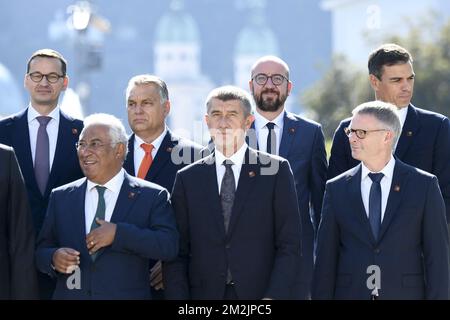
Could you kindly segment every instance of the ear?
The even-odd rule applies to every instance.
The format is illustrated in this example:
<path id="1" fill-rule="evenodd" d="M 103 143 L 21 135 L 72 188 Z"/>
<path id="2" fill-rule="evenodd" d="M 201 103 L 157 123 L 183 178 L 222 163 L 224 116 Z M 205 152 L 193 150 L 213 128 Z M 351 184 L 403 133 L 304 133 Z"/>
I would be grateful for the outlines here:
<path id="1" fill-rule="evenodd" d="M 208 114 L 205 114 L 204 117 L 206 123 L 209 129 L 210 125 L 209 121 L 210 119 Z"/>
<path id="2" fill-rule="evenodd" d="M 64 77 L 63 84 L 63 89 L 61 90 L 66 90 L 68 86 L 69 82 L 69 78 L 67 75 Z"/>
<path id="3" fill-rule="evenodd" d="M 246 125 L 246 130 L 248 130 L 253 122 L 255 118 L 253 114 L 251 114 L 246 118 L 245 127 Z"/>
<path id="4" fill-rule="evenodd" d="M 288 81 L 287 90 L 287 96 L 289 96 L 292 89 L 293 85 L 291 81 Z"/>
<path id="5" fill-rule="evenodd" d="M 248 83 L 249 85 L 250 92 L 253 93 L 253 82 L 251 78 Z"/>
<path id="6" fill-rule="evenodd" d="M 164 108 L 164 114 L 166 118 L 167 116 L 170 112 L 171 104 L 169 100 L 168 99 L 165 103 Z"/>
<path id="7" fill-rule="evenodd" d="M 376 75 L 371 74 L 369 76 L 369 81 L 371 86 L 374 91 L 378 91 L 379 85 L 380 80 L 375 76 Z"/>
<path id="8" fill-rule="evenodd" d="M 125 154 L 125 144 L 121 143 L 118 143 L 117 145 L 116 154 L 116 158 L 120 158 L 123 159 Z"/>

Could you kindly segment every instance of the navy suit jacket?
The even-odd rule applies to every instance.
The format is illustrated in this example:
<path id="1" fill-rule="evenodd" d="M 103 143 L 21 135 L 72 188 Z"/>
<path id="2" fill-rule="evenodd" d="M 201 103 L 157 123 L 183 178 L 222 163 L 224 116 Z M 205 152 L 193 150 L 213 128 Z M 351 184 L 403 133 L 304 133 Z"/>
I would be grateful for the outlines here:
<path id="1" fill-rule="evenodd" d="M 43 196 L 40 192 L 35 177 L 30 142 L 27 116 L 28 108 L 19 113 L 11 116 L 0 121 L 0 142 L 13 147 L 15 151 L 21 170 L 24 177 L 33 219 L 36 236 L 41 229 L 47 208 L 50 193 L 52 189 L 83 177 L 82 172 L 80 168 L 75 145 L 83 128 L 83 124 L 81 120 L 74 119 L 60 111 L 60 119 L 56 149 L 45 193 Z"/>
<path id="2" fill-rule="evenodd" d="M 436 113 L 414 107 L 413 105 L 409 105 L 407 115 L 395 153 L 395 157 L 408 164 L 433 174 L 437 176 L 446 207 L 446 211 L 447 221 L 450 221 L 450 122 L 448 118 Z M 348 139 L 344 132 L 344 128 L 349 126 L 350 118 L 342 121 L 335 133 L 329 163 L 328 180 L 357 165 L 360 162 L 352 158 L 351 151 Z"/>
<path id="3" fill-rule="evenodd" d="M 260 299 L 264 297 L 279 299 L 288 299 L 295 298 L 299 272 L 299 260 L 301 253 L 301 225 L 293 176 L 287 161 L 279 157 L 264 154 L 249 148 L 246 152 L 237 187 L 228 233 L 225 233 L 224 222 L 218 188 L 214 154 L 207 157 L 177 172 L 172 199 L 180 235 L 180 252 L 177 259 L 163 264 L 165 294 L 167 299 L 223 299 L 225 293 L 227 266 L 231 271 L 238 299 Z"/>
<path id="4" fill-rule="evenodd" d="M 0 300 L 7 299 L 38 299 L 38 294 L 36 272 L 34 262 L 34 235 L 31 215 L 28 202 L 24 181 L 17 161 L 12 148 L 0 144 Z"/>
<path id="5" fill-rule="evenodd" d="M 370 299 L 371 293 L 367 286 L 367 281 L 371 273 L 367 274 L 367 268 L 372 264 L 380 267 L 380 284 L 379 299 L 449 299 L 449 244 L 445 213 L 445 208 L 436 177 L 430 174 L 396 160 L 389 196 L 378 240 L 374 239 L 361 196 L 361 164 L 354 168 L 327 182 L 318 237 L 316 263 L 313 284 L 313 299 Z"/>
<path id="6" fill-rule="evenodd" d="M 293 173 L 294 177 L 303 229 L 302 238 L 302 249 L 301 274 L 302 282 L 299 294 L 301 298 L 308 298 L 310 294 L 310 285 L 312 280 L 313 268 L 313 258 L 315 231 L 319 223 L 326 180 L 327 170 L 327 162 L 324 142 L 324 138 L 321 127 L 318 123 L 303 118 L 289 112 L 285 112 L 283 131 L 279 151 L 279 155 L 288 160 Z M 250 144 L 258 142 L 256 136 L 252 136 L 256 131 L 249 130 L 248 135 Z M 257 146 L 251 145 L 251 147 L 257 148 Z M 252 127 L 254 130 L 254 123 Z"/>
<path id="7" fill-rule="evenodd" d="M 180 169 L 200 159 L 200 151 L 203 147 L 187 139 L 182 138 L 175 135 L 169 130 L 168 130 L 164 138 L 148 172 L 145 178 L 147 180 L 162 186 L 170 192 L 172 191 L 176 173 Z M 135 176 L 136 169 L 134 165 L 134 149 L 135 135 L 132 134 L 128 142 L 128 154 L 123 166 L 126 171 L 131 175 Z"/>
<path id="8" fill-rule="evenodd" d="M 117 225 L 115 237 L 112 245 L 101 249 L 94 263 L 89 254 L 86 246 L 85 213 L 85 197 L 87 180 L 83 178 L 54 190 L 51 195 L 48 211 L 44 225 L 38 239 L 36 254 L 37 265 L 40 271 L 56 277 L 57 281 L 53 299 L 150 299 L 150 288 L 148 270 L 148 258 L 165 260 L 174 258 L 178 252 L 178 234 L 172 208 L 170 204 L 168 192 L 160 186 L 131 176 L 125 173 L 125 177 L 110 221 Z M 60 247 L 67 247 L 80 251 L 81 289 L 68 289 L 66 282 L 69 276 L 55 272 L 51 267 L 54 252 Z"/>

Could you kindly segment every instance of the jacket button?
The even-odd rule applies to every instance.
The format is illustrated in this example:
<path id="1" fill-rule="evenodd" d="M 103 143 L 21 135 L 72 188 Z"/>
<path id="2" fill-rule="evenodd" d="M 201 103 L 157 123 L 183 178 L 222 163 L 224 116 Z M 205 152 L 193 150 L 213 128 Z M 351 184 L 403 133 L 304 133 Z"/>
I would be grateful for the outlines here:
<path id="1" fill-rule="evenodd" d="M 230 249 L 231 247 L 231 246 L 228 242 L 225 247 L 226 249 Z"/>
<path id="2" fill-rule="evenodd" d="M 376 254 L 379 254 L 381 250 L 379 248 L 375 248 L 374 251 Z"/>

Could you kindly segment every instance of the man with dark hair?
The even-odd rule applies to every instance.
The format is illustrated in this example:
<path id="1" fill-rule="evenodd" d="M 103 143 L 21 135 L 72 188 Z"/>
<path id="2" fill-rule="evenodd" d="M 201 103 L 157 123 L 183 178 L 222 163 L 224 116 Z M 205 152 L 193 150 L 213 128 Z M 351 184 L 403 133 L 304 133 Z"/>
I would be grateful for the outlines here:
<path id="1" fill-rule="evenodd" d="M 61 92 L 67 88 L 69 79 L 66 73 L 66 61 L 59 52 L 49 49 L 42 49 L 33 53 L 27 64 L 27 72 L 24 79 L 24 85 L 30 95 L 30 103 L 26 109 L 0 121 L 0 142 L 13 147 L 16 153 L 25 181 L 34 224 L 35 234 L 37 235 L 41 228 L 47 208 L 50 192 L 54 188 L 75 180 L 83 176 L 77 158 L 75 144 L 83 127 L 82 121 L 72 118 L 61 111 L 58 102 Z M 49 299 L 54 289 L 54 283 L 45 275 L 39 274 L 40 295 L 42 299 Z"/>
<path id="2" fill-rule="evenodd" d="M 422 109 L 417 108 L 411 104 L 413 94 L 415 75 L 413 68 L 413 60 L 411 54 L 405 49 L 395 44 L 384 44 L 370 54 L 368 63 L 370 83 L 375 93 L 376 99 L 393 104 L 398 108 L 402 131 L 397 145 L 395 149 L 395 156 L 400 160 L 408 164 L 426 171 L 437 176 L 446 207 L 447 222 L 450 220 L 450 122 L 448 118 L 440 114 Z M 328 179 L 332 178 L 358 164 L 358 160 L 352 157 L 349 143 L 344 131 L 350 122 L 350 118 L 342 121 L 335 133 L 332 146 L 328 172 Z"/>

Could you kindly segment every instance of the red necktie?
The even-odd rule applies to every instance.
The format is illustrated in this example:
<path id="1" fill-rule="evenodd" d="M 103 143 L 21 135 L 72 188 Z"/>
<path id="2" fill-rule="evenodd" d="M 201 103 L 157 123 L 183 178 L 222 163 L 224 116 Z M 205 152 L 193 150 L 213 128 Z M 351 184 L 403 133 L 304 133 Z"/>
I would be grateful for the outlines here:
<path id="1" fill-rule="evenodd" d="M 140 148 L 143 148 L 145 152 L 145 155 L 140 165 L 137 176 L 138 177 L 142 179 L 146 179 L 145 178 L 153 160 L 152 155 L 151 153 L 154 147 L 152 144 L 148 144 L 142 143 Z"/>

